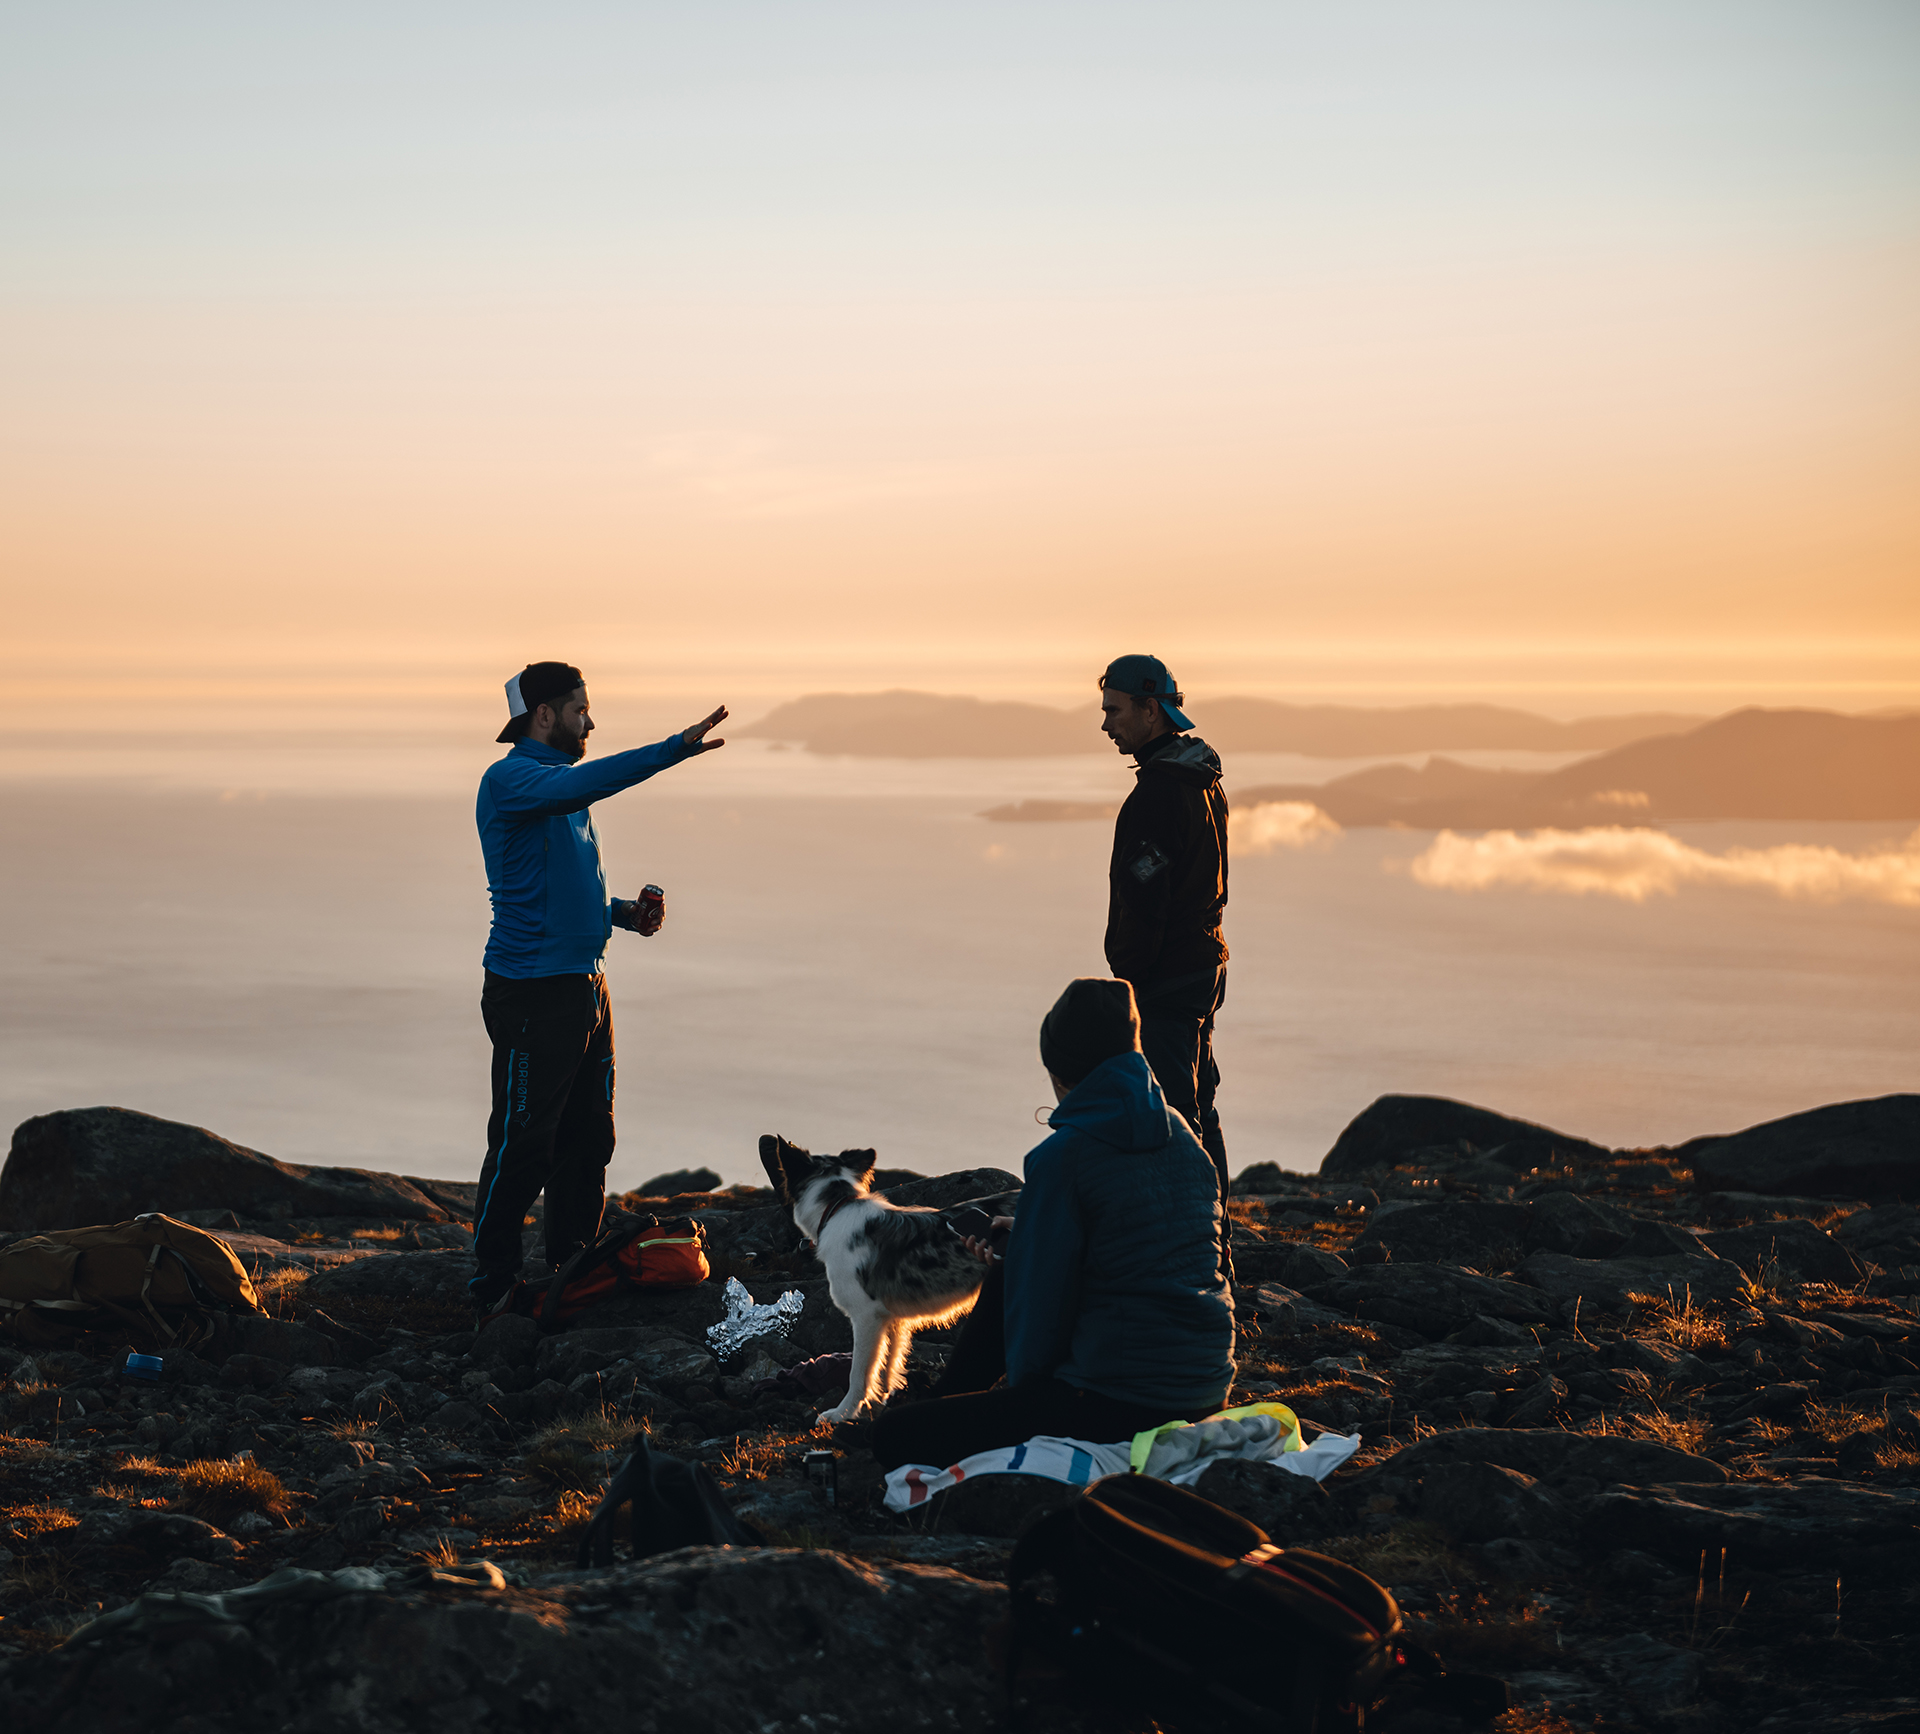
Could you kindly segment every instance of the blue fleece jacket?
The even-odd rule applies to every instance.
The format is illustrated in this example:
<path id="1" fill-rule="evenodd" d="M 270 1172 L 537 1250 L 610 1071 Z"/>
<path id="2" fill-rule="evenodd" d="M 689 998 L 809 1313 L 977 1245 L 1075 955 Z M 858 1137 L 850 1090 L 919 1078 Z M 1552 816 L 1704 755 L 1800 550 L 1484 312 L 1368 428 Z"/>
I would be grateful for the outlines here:
<path id="1" fill-rule="evenodd" d="M 1056 1378 L 1117 1400 L 1184 1411 L 1220 1405 L 1230 1389 L 1234 1373 L 1234 1306 L 1218 1270 L 1224 1219 L 1214 1166 L 1182 1117 L 1170 1112 L 1145 1060 L 1136 1052 L 1106 1060 L 1068 1094 L 1050 1116 L 1054 1134 L 1027 1155 L 1016 1226 L 1006 1250 L 1006 1354 L 1009 1385 Z"/>
<path id="2" fill-rule="evenodd" d="M 636 784 L 694 754 L 678 732 L 660 743 L 591 760 L 576 761 L 544 743 L 524 738 L 485 771 L 480 784 L 476 813 L 493 912 L 484 965 L 492 973 L 513 978 L 598 972 L 613 927 L 598 837 L 589 810 L 592 803 Z"/>

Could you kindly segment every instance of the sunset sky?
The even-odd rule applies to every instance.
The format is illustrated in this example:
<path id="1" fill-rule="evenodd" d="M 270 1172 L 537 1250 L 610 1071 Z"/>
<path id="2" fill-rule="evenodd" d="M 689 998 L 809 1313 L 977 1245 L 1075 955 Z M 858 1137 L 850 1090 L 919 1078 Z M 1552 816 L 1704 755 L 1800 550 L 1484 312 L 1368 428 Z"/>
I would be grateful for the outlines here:
<path id="1" fill-rule="evenodd" d="M 609 690 L 760 702 L 812 689 L 900 684 L 1070 702 L 1116 649 L 1153 648 L 1194 688 L 1371 702 L 1452 694 L 1579 710 L 1781 702 L 1920 705 L 1920 11 L 1907 0 L 1083 4 L 742 3 L 503 6 L 16 7 L 0 34 L 0 501 L 15 695 L 82 694 L 102 717 L 176 721 L 207 695 L 319 707 L 396 688 L 453 712 L 498 706 L 498 682 L 529 656 L 569 656 Z"/>

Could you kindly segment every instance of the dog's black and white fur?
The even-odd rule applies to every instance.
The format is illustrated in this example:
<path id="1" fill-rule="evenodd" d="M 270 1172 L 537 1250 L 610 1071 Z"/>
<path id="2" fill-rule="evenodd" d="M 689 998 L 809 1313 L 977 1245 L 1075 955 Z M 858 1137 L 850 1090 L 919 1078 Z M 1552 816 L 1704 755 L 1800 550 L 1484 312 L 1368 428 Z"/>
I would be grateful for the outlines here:
<path id="1" fill-rule="evenodd" d="M 820 1158 L 771 1134 L 760 1139 L 761 1162 L 827 1271 L 832 1302 L 852 1322 L 854 1341 L 851 1376 L 845 1400 L 817 1416 L 818 1425 L 846 1421 L 883 1401 L 904 1383 L 905 1365 L 914 1329 L 948 1324 L 970 1311 L 986 1272 L 936 1210 L 898 1206 L 868 1192 L 876 1163 L 873 1150 L 854 1150 Z"/>

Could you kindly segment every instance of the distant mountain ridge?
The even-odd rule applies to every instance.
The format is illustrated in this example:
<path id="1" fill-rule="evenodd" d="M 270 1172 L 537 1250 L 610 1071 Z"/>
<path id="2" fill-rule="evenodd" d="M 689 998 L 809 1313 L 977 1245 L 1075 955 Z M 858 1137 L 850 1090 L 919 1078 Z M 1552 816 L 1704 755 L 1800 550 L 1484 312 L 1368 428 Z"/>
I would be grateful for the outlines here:
<path id="1" fill-rule="evenodd" d="M 1435 757 L 1422 767 L 1383 765 L 1317 785 L 1269 785 L 1229 790 L 1237 808 L 1276 800 L 1310 802 L 1345 827 L 1397 825 L 1415 829 L 1489 830 L 1736 819 L 1813 821 L 1920 819 L 1920 716 L 1860 717 L 1821 711 L 1746 709 L 1684 732 L 1636 741 L 1549 773 L 1482 769 Z"/>
<path id="2" fill-rule="evenodd" d="M 1598 751 L 1697 726 L 1699 716 L 1661 713 L 1557 721 L 1520 710 L 1481 704 L 1433 705 L 1381 709 L 1328 705 L 1291 705 L 1267 699 L 1226 697 L 1190 704 L 1197 731 L 1220 752 L 1272 752 L 1331 758 L 1359 758 L 1391 753 L 1485 750 Z M 733 732 L 738 736 L 799 742 L 812 753 L 859 757 L 1030 757 L 1112 751 L 1099 733 L 1097 706 L 1061 710 L 1043 705 L 896 689 L 877 693 L 806 695 Z"/>

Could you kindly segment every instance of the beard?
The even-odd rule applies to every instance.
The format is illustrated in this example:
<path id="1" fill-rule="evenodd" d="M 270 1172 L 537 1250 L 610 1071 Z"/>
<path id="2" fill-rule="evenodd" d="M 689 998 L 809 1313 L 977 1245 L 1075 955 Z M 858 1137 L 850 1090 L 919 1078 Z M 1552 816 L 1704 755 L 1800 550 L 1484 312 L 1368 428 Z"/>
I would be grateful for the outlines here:
<path id="1" fill-rule="evenodd" d="M 585 731 L 575 734 L 568 731 L 563 723 L 555 728 L 551 744 L 570 759 L 577 761 L 584 757 L 587 749 Z"/>

